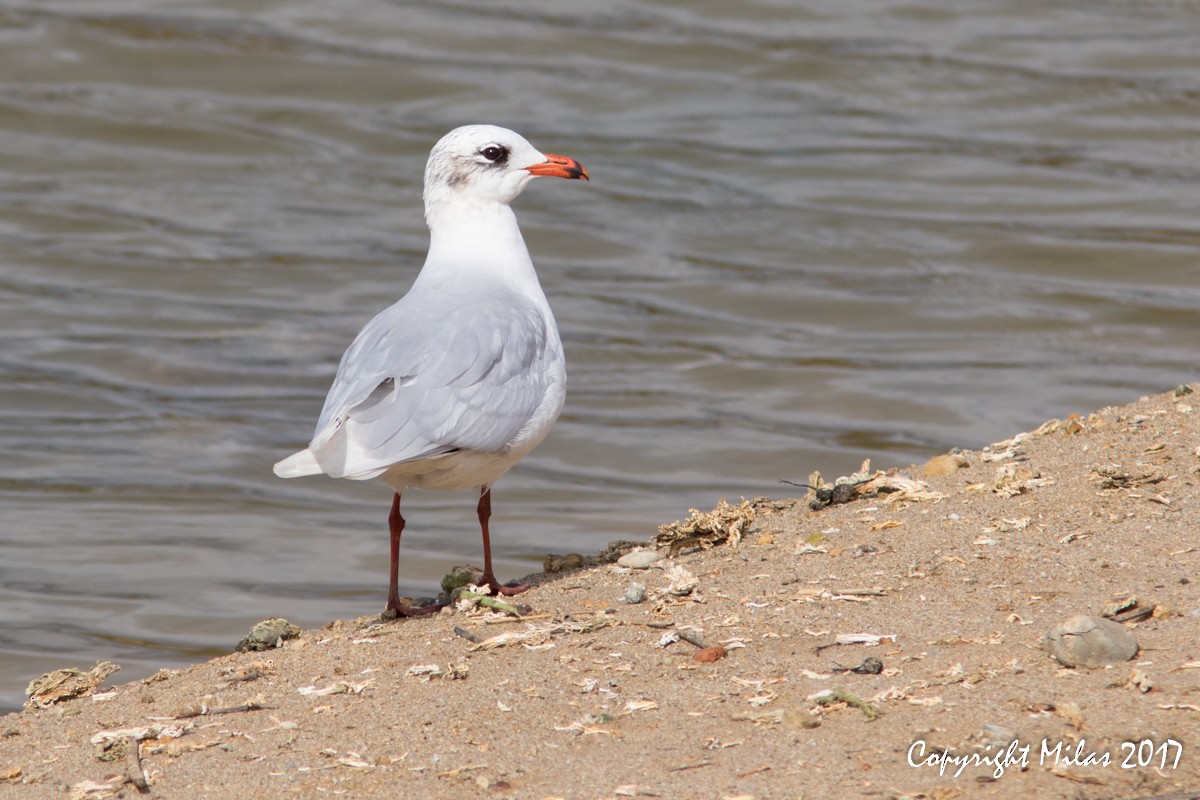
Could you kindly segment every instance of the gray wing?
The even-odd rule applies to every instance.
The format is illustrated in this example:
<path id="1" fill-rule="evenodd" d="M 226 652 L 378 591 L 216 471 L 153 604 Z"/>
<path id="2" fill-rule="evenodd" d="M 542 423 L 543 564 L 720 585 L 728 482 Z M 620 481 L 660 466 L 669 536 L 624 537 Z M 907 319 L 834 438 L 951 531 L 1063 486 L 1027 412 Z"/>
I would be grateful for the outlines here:
<path id="1" fill-rule="evenodd" d="M 524 297 L 503 290 L 457 298 L 450 304 L 442 297 L 411 293 L 367 323 L 343 356 L 309 448 L 325 472 L 336 477 L 369 477 L 396 463 L 429 457 L 459 449 L 501 453 L 533 416 L 554 378 L 548 366 L 561 356 L 558 341 L 541 309 Z"/>

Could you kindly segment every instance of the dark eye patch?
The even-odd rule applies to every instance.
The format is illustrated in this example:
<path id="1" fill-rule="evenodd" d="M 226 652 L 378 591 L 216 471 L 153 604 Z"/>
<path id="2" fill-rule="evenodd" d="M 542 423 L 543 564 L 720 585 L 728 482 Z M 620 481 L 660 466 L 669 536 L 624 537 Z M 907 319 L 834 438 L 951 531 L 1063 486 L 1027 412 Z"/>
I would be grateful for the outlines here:
<path id="1" fill-rule="evenodd" d="M 499 145 L 487 145 L 479 151 L 480 155 L 486 160 L 495 164 L 502 164 L 506 162 L 510 151 L 506 147 Z"/>

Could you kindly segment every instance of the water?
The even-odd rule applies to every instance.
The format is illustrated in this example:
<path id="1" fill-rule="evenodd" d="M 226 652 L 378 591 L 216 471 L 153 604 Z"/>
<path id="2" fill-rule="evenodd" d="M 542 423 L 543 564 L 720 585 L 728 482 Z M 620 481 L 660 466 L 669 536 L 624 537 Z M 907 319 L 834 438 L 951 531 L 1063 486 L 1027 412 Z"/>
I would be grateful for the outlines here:
<path id="1" fill-rule="evenodd" d="M 381 609 L 386 582 L 385 487 L 324 479 L 275 480 L 270 464 L 306 443 L 339 355 L 361 324 L 406 289 L 425 251 L 419 180 L 428 148 L 445 130 L 470 121 L 514 126 L 544 150 L 578 157 L 593 175 L 591 184 L 539 181 L 518 201 L 518 215 L 563 331 L 571 370 L 567 409 L 550 439 L 496 487 L 494 529 L 502 578 L 528 573 L 546 552 L 595 551 L 615 537 L 636 538 L 719 497 L 787 493 L 776 480 L 916 462 L 955 445 L 978 446 L 1042 422 L 1196 380 L 1200 349 L 1200 6 L 1194 3 L 885 1 L 596 3 L 177 0 L 0 2 L 0 707 L 18 707 L 26 680 L 47 669 L 111 658 L 128 679 L 228 650 L 253 621 L 276 614 L 306 626 Z M 401 589 L 428 594 L 447 565 L 480 558 L 471 494 L 410 493 Z"/>

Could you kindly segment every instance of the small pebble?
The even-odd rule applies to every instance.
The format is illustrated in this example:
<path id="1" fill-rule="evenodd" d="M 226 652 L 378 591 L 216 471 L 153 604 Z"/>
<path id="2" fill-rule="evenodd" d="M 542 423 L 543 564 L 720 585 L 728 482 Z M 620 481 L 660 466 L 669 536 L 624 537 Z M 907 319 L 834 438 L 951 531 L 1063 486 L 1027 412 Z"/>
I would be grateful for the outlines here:
<path id="1" fill-rule="evenodd" d="M 625 588 L 624 599 L 627 604 L 636 604 L 641 603 L 645 599 L 647 588 L 644 584 L 636 582 L 632 582 Z"/>
<path id="2" fill-rule="evenodd" d="M 850 669 L 850 672 L 867 675 L 877 675 L 882 673 L 884 665 L 882 661 L 875 657 L 868 657 L 856 667 Z"/>
<path id="3" fill-rule="evenodd" d="M 693 654 L 693 660 L 703 663 L 711 663 L 723 658 L 728 654 L 723 646 L 718 645 L 697 650 Z"/>
<path id="4" fill-rule="evenodd" d="M 1012 729 L 1001 725 L 986 723 L 982 726 L 983 742 L 986 746 L 995 747 L 1004 747 L 1014 740 L 1018 738 L 1018 732 Z"/>
<path id="5" fill-rule="evenodd" d="M 632 569 L 647 569 L 661 559 L 660 553 L 652 550 L 638 550 L 626 554 L 620 557 L 617 561 L 618 565 L 624 567 Z"/>

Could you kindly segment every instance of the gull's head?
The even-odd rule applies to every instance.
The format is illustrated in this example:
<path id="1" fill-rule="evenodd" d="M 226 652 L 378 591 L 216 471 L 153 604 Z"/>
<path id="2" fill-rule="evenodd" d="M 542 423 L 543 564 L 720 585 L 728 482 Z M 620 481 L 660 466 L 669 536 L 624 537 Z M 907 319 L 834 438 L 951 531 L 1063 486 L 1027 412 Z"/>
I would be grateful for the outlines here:
<path id="1" fill-rule="evenodd" d="M 580 163 L 570 158 L 540 152 L 523 137 L 508 129 L 490 125 L 470 125 L 451 130 L 433 147 L 426 166 L 424 190 L 426 206 L 455 201 L 473 204 L 507 204 L 517 197 L 531 179 L 538 176 L 549 176 L 573 179 L 588 179 L 588 174 Z"/>

